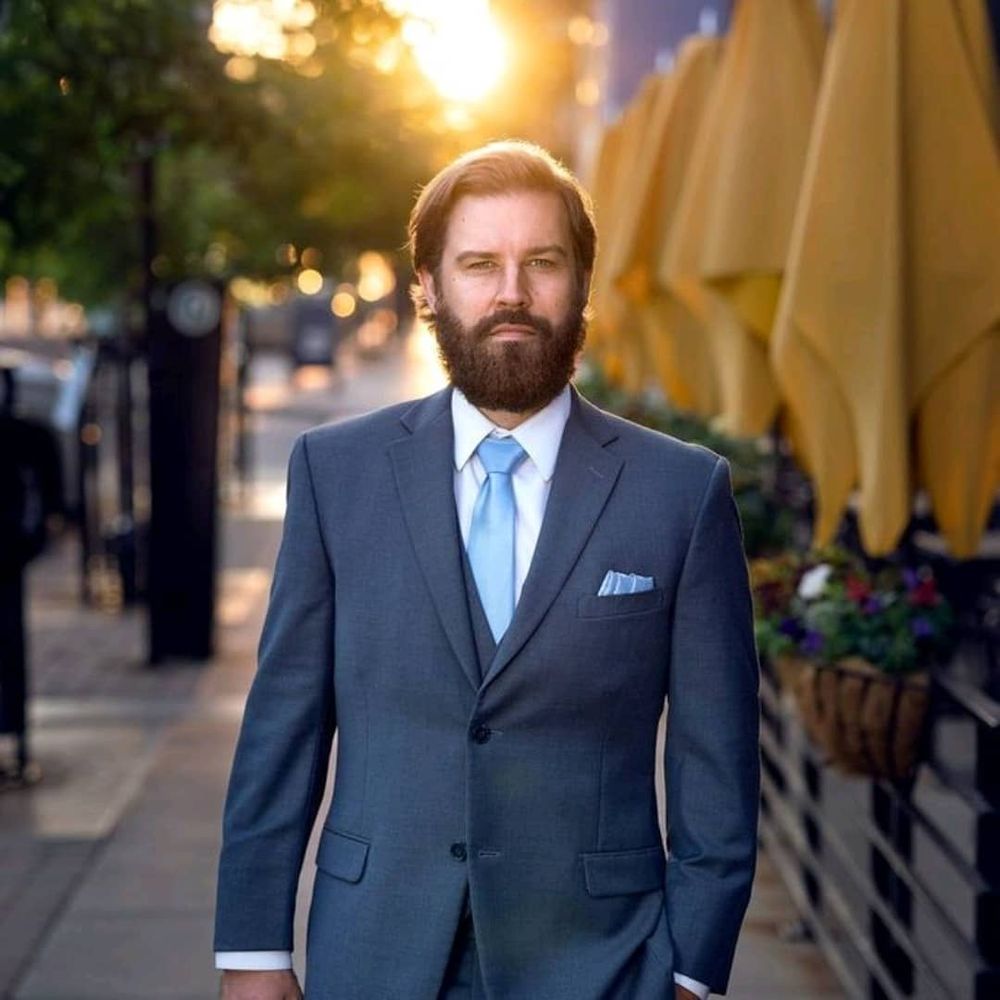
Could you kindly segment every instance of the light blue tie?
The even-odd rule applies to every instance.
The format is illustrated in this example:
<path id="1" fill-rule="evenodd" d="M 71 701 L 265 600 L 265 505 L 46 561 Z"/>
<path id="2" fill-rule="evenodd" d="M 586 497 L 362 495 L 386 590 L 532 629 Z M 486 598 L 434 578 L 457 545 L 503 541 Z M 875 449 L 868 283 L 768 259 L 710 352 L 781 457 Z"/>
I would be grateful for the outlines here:
<path id="1" fill-rule="evenodd" d="M 495 641 L 499 642 L 513 616 L 514 602 L 515 504 L 511 475 L 526 454 L 513 437 L 483 439 L 476 451 L 487 473 L 474 507 L 467 551 L 480 599 Z"/>

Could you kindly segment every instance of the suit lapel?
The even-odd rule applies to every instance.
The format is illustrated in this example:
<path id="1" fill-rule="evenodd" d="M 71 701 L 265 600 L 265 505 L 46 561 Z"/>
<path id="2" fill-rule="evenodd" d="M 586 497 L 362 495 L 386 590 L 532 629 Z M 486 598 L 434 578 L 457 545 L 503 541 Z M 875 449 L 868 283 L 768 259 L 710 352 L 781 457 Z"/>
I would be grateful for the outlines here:
<path id="1" fill-rule="evenodd" d="M 466 588 L 462 566 L 462 548 L 454 497 L 454 441 L 450 407 L 450 388 L 413 405 L 402 420 L 411 435 L 391 444 L 389 450 L 407 528 L 435 607 L 450 644 L 471 685 L 477 690 L 480 685 L 480 670 L 468 612 Z"/>
<path id="2" fill-rule="evenodd" d="M 513 619 L 484 678 L 484 685 L 492 682 L 521 649 L 541 622 L 578 559 L 616 483 L 623 462 L 603 447 L 617 436 L 613 423 L 599 410 L 588 403 L 573 389 L 571 412 L 566 424 L 538 542 Z"/>

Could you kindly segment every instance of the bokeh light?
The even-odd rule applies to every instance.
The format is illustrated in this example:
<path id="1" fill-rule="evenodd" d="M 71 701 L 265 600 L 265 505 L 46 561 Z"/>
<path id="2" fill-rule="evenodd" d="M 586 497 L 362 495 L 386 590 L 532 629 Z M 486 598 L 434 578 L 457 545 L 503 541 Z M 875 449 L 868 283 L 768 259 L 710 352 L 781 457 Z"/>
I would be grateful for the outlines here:
<path id="1" fill-rule="evenodd" d="M 380 253 L 373 251 L 369 251 L 361 254 L 358 261 L 360 274 L 357 287 L 358 296 L 368 302 L 374 302 L 390 294 L 395 288 L 395 275 L 387 259 Z"/>
<path id="2" fill-rule="evenodd" d="M 567 30 L 568 36 L 573 43 L 579 45 L 584 45 L 590 43 L 593 37 L 594 31 L 594 23 L 590 18 L 585 15 L 578 15 L 570 18 L 567 25 Z"/>
<path id="3" fill-rule="evenodd" d="M 307 295 L 313 295 L 318 293 L 322 289 L 323 283 L 323 278 L 320 272 L 312 268 L 306 268 L 299 272 L 296 281 L 297 286 L 300 292 Z"/>
<path id="4" fill-rule="evenodd" d="M 257 65 L 256 60 L 248 56 L 234 55 L 225 63 L 224 70 L 228 77 L 239 82 L 247 82 L 254 79 L 257 73 Z"/>
<path id="5" fill-rule="evenodd" d="M 318 249 L 314 247 L 307 247 L 302 251 L 301 258 L 302 267 L 318 269 L 322 261 L 322 255 Z"/>
<path id="6" fill-rule="evenodd" d="M 353 286 L 347 284 L 343 284 L 338 287 L 333 296 L 331 302 L 331 310 L 336 317 L 343 319 L 350 317 L 356 310 L 357 304 Z"/>
<path id="7" fill-rule="evenodd" d="M 316 49 L 316 39 L 308 30 L 317 17 L 315 5 L 309 0 L 215 0 L 208 37 L 219 51 L 246 58 L 255 57 L 300 62 L 309 58 Z M 241 79 L 238 73 L 250 73 L 245 63 L 227 66 L 227 72 L 235 79 Z M 250 74 L 242 79 L 250 79 Z"/>
<path id="8" fill-rule="evenodd" d="M 577 102 L 582 105 L 588 107 L 594 106 L 599 102 L 601 94 L 600 85 L 596 79 L 587 77 L 578 81 L 575 88 L 575 94 Z"/>
<path id="9" fill-rule="evenodd" d="M 398 327 L 398 318 L 394 310 L 386 308 L 381 308 L 373 311 L 365 320 L 358 329 L 356 335 L 357 342 L 362 351 L 377 351 L 383 347 Z"/>

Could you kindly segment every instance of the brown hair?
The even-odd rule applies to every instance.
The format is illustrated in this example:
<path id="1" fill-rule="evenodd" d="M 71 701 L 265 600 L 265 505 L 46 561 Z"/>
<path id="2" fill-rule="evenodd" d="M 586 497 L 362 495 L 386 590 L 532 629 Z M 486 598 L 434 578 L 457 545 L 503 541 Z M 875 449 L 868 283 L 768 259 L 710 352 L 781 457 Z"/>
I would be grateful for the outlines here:
<path id="1" fill-rule="evenodd" d="M 410 215 L 408 230 L 408 244 L 415 272 L 425 269 L 437 278 L 440 266 L 450 214 L 457 201 L 463 196 L 501 194 L 521 190 L 554 192 L 559 195 L 566 209 L 579 281 L 582 287 L 583 275 L 592 271 L 596 252 L 596 234 L 592 201 L 579 182 L 568 169 L 542 147 L 522 140 L 509 140 L 492 143 L 464 154 L 442 170 L 422 189 Z M 411 294 L 420 318 L 430 321 L 434 316 L 418 284 L 411 287 Z"/>

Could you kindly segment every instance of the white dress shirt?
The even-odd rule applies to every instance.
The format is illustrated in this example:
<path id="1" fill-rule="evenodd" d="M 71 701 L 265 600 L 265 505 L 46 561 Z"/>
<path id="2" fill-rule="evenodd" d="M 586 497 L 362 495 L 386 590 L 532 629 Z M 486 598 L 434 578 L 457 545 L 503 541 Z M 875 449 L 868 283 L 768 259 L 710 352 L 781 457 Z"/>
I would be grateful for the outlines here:
<path id="1" fill-rule="evenodd" d="M 545 407 L 510 431 L 496 426 L 456 388 L 452 393 L 451 409 L 454 429 L 454 493 L 463 543 L 467 548 L 475 503 L 487 475 L 477 452 L 478 445 L 487 437 L 513 437 L 528 456 L 513 470 L 512 481 L 515 504 L 515 607 L 519 599 L 537 542 L 550 490 L 558 453 L 571 404 L 570 390 L 568 386 Z"/>
<path id="2" fill-rule="evenodd" d="M 515 606 L 519 599 L 537 544 L 563 434 L 571 406 L 571 390 L 567 385 L 548 405 L 512 430 L 497 427 L 456 388 L 452 392 L 451 409 L 454 431 L 454 494 L 463 544 L 467 546 L 475 503 L 487 474 L 475 451 L 487 436 L 503 437 L 512 436 L 524 450 L 527 456 L 512 473 L 512 481 L 515 504 Z M 279 970 L 292 968 L 291 953 L 277 951 L 253 951 L 249 952 L 216 952 L 216 967 L 220 969 Z M 709 995 L 709 987 L 676 972 L 674 982 L 690 990 L 703 1000 Z"/>

